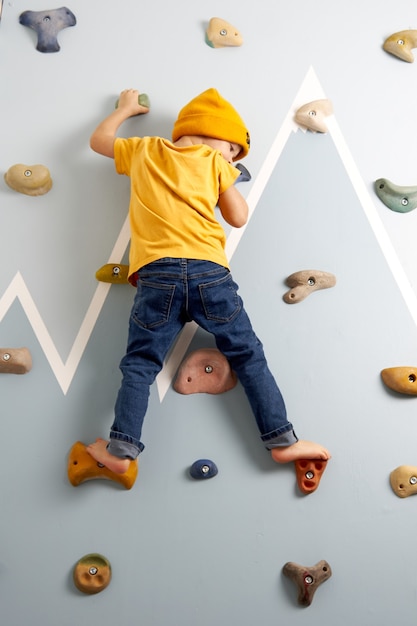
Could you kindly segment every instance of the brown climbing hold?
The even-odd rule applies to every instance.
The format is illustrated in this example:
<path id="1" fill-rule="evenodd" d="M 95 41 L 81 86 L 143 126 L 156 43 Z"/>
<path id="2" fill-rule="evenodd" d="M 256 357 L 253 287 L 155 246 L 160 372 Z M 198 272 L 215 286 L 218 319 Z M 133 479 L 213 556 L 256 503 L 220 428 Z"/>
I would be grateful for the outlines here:
<path id="1" fill-rule="evenodd" d="M 332 103 L 327 99 L 320 99 L 305 104 L 298 109 L 295 114 L 295 121 L 302 126 L 314 132 L 327 133 L 327 127 L 325 122 L 325 118 L 333 113 Z"/>
<path id="2" fill-rule="evenodd" d="M 26 195 L 37 196 L 46 194 L 52 187 L 52 181 L 49 169 L 45 166 L 39 164 L 35 165 L 15 164 L 8 169 L 4 176 L 5 181 L 10 188 Z"/>
<path id="3" fill-rule="evenodd" d="M 121 264 L 112 264 L 108 263 L 103 266 L 97 271 L 95 275 L 97 280 L 103 282 L 115 284 L 128 284 L 128 278 L 129 266 Z"/>
<path id="4" fill-rule="evenodd" d="M 75 586 L 82 592 L 90 595 L 98 593 L 105 589 L 110 583 L 112 574 L 110 562 L 102 555 L 96 553 L 92 553 L 84 556 L 78 561 L 73 570 L 73 578 Z"/>
<path id="5" fill-rule="evenodd" d="M 24 348 L 0 348 L 0 373 L 5 373 L 24 374 L 30 371 L 32 367 L 32 360 L 30 352 L 27 348 L 23 347 Z"/>
<path id="6" fill-rule="evenodd" d="M 218 17 L 212 17 L 210 20 L 206 33 L 206 43 L 213 48 L 226 47 L 237 47 L 242 45 L 243 39 L 238 30 L 228 22 Z"/>
<path id="7" fill-rule="evenodd" d="M 298 486 L 303 493 L 309 494 L 315 491 L 318 487 L 323 473 L 327 465 L 327 461 L 319 460 L 300 459 L 295 461 L 294 461 Z"/>
<path id="8" fill-rule="evenodd" d="M 332 573 L 330 566 L 325 560 L 321 560 L 314 567 L 307 567 L 291 562 L 287 562 L 283 568 L 283 573 L 297 585 L 298 589 L 298 603 L 302 606 L 310 606 L 312 602 L 314 594 L 320 585 L 331 577 Z"/>
<path id="9" fill-rule="evenodd" d="M 182 394 L 202 393 L 217 394 L 223 393 L 235 387 L 237 383 L 237 375 L 231 370 L 230 365 L 225 356 L 218 350 L 214 348 L 206 348 L 197 350 L 189 354 L 179 368 L 176 379 L 173 386 L 176 391 Z"/>
<path id="10" fill-rule="evenodd" d="M 403 366 L 401 367 L 396 367 L 386 368 L 381 371 L 381 377 L 386 386 L 399 393 L 410 395 L 417 395 L 417 368 L 413 367 Z"/>
<path id="11" fill-rule="evenodd" d="M 331 273 L 318 270 L 304 270 L 291 274 L 286 280 L 286 284 L 291 288 L 288 292 L 284 294 L 283 298 L 285 302 L 290 304 L 297 303 L 301 301 L 314 291 L 333 287 L 336 283 L 336 277 Z"/>
<path id="12" fill-rule="evenodd" d="M 118 474 L 99 463 L 87 452 L 85 444 L 81 442 L 76 442 L 71 448 L 68 460 L 68 477 L 70 482 L 73 486 L 77 486 L 82 483 L 90 480 L 99 479 L 111 480 L 122 485 L 127 489 L 131 489 L 136 479 L 138 472 L 138 464 L 137 460 L 132 460 L 127 471 L 122 474 Z"/>
<path id="13" fill-rule="evenodd" d="M 390 475 L 390 483 L 394 492 L 398 497 L 405 498 L 409 496 L 417 494 L 417 467 L 408 465 L 402 465 L 393 470 Z"/>

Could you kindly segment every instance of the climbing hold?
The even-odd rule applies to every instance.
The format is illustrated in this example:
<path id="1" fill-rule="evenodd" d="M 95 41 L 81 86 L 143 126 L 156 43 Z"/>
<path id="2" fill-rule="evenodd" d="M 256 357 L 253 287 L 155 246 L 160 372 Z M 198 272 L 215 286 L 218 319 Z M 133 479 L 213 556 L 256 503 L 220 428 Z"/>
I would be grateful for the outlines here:
<path id="1" fill-rule="evenodd" d="M 323 473 L 327 465 L 327 461 L 301 459 L 294 462 L 296 471 L 297 482 L 301 491 L 306 494 L 310 494 L 316 490 L 320 482 Z"/>
<path id="2" fill-rule="evenodd" d="M 386 368 L 381 371 L 381 377 L 386 386 L 399 393 L 410 395 L 417 395 L 417 367 L 402 366 L 400 367 L 396 367 Z"/>
<path id="3" fill-rule="evenodd" d="M 417 466 L 404 465 L 398 467 L 390 473 L 390 483 L 394 492 L 398 497 L 405 498 L 409 496 L 417 494 Z"/>
<path id="4" fill-rule="evenodd" d="M 32 196 L 44 195 L 52 188 L 52 180 L 48 168 L 43 165 L 34 165 L 30 166 L 22 164 L 15 164 L 8 169 L 4 176 L 5 181 L 9 187 L 21 193 Z"/>
<path id="5" fill-rule="evenodd" d="M 225 47 L 237 47 L 242 45 L 243 39 L 238 30 L 228 22 L 218 17 L 214 17 L 210 19 L 206 33 L 206 42 L 209 46 L 214 48 Z"/>
<path id="6" fill-rule="evenodd" d="M 145 93 L 140 93 L 138 97 L 138 104 L 143 107 L 150 108 L 150 100 L 147 94 Z M 115 104 L 115 108 L 117 109 L 119 104 L 119 100 L 118 98 Z"/>
<path id="7" fill-rule="evenodd" d="M 375 181 L 375 191 L 380 200 L 389 208 L 394 211 L 402 213 L 406 213 L 414 210 L 417 206 L 417 186 L 399 186 L 392 183 L 387 179 L 381 178 Z"/>
<path id="8" fill-rule="evenodd" d="M 81 442 L 76 442 L 71 448 L 68 460 L 68 477 L 70 482 L 73 486 L 77 486 L 82 483 L 90 480 L 99 479 L 111 480 L 122 485 L 127 489 L 131 489 L 136 479 L 138 472 L 138 464 L 137 460 L 132 460 L 127 471 L 122 474 L 118 474 L 99 463 L 87 452 L 85 444 Z"/>
<path id="9" fill-rule="evenodd" d="M 250 173 L 245 166 L 239 163 L 235 166 L 240 172 L 239 176 L 236 180 L 235 183 L 251 181 L 251 175 Z"/>
<path id="10" fill-rule="evenodd" d="M 208 479 L 213 477 L 218 474 L 218 469 L 215 463 L 208 459 L 201 459 L 194 462 L 190 468 L 190 474 L 192 478 L 201 480 L 202 479 Z"/>
<path id="11" fill-rule="evenodd" d="M 57 9 L 41 11 L 25 11 L 19 16 L 19 23 L 36 31 L 38 38 L 36 49 L 41 52 L 49 53 L 59 51 L 60 47 L 57 38 L 58 32 L 64 28 L 76 25 L 76 16 L 66 7 L 62 7 Z"/>
<path id="12" fill-rule="evenodd" d="M 404 30 L 393 34 L 386 39 L 383 45 L 383 49 L 389 53 L 407 62 L 411 63 L 415 60 L 412 51 L 413 48 L 417 47 L 417 30 Z"/>
<path id="13" fill-rule="evenodd" d="M 73 578 L 75 586 L 84 593 L 89 594 L 95 594 L 100 592 L 108 586 L 111 580 L 112 571 L 110 563 L 106 557 L 96 553 L 84 555 L 76 564 L 73 571 Z"/>
<path id="14" fill-rule="evenodd" d="M 296 111 L 295 116 L 295 121 L 302 126 L 314 132 L 327 133 L 327 127 L 325 122 L 325 118 L 333 113 L 333 107 L 331 102 L 327 99 L 320 99 L 305 104 Z"/>
<path id="15" fill-rule="evenodd" d="M 302 606 L 306 607 L 311 605 L 315 592 L 320 585 L 331 577 L 332 573 L 330 566 L 327 561 L 322 560 L 312 567 L 307 567 L 291 562 L 287 562 L 283 568 L 283 573 L 297 585 L 298 589 L 298 603 Z"/>
<path id="16" fill-rule="evenodd" d="M 230 365 L 226 358 L 218 349 L 210 348 L 197 350 L 189 354 L 182 363 L 179 369 L 173 386 L 176 391 L 182 394 L 202 393 L 217 394 L 223 393 L 235 387 L 237 383 L 237 375 L 231 370 Z"/>
<path id="17" fill-rule="evenodd" d="M 96 271 L 95 277 L 98 281 L 110 283 L 115 284 L 128 284 L 128 278 L 129 266 L 120 264 L 106 264 Z"/>
<path id="18" fill-rule="evenodd" d="M 23 347 L 24 348 L 0 348 L 0 373 L 5 373 L 24 374 L 30 371 L 32 367 L 32 360 L 30 352 L 27 348 Z"/>
<path id="19" fill-rule="evenodd" d="M 318 270 L 304 270 L 292 274 L 286 279 L 286 283 L 291 289 L 284 294 L 283 298 L 285 302 L 290 304 L 299 302 L 306 298 L 311 292 L 332 287 L 336 284 L 336 277 L 330 273 Z"/>

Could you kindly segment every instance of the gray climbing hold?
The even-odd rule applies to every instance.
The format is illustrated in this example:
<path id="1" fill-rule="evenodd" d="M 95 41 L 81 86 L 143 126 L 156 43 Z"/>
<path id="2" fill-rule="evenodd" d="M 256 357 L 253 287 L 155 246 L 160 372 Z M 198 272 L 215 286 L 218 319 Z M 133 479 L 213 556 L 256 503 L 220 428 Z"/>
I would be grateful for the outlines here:
<path id="1" fill-rule="evenodd" d="M 76 22 L 76 17 L 66 6 L 61 8 L 41 11 L 34 11 L 28 10 L 23 12 L 19 17 L 19 23 L 36 31 L 38 38 L 36 49 L 41 52 L 47 53 L 50 52 L 56 52 L 60 50 L 60 46 L 57 39 L 58 32 L 67 27 L 75 26 Z"/>

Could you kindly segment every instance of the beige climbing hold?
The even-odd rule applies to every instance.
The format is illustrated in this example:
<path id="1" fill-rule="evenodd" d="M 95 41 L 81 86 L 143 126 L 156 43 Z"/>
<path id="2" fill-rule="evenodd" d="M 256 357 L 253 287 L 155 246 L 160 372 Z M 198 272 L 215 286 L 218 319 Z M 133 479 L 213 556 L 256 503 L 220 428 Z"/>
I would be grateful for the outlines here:
<path id="1" fill-rule="evenodd" d="M 389 53 L 407 62 L 412 63 L 414 60 L 412 49 L 417 47 L 417 30 L 404 30 L 393 34 L 386 39 L 383 45 L 383 49 Z"/>
<path id="2" fill-rule="evenodd" d="M 309 494 L 315 491 L 318 487 L 323 473 L 327 466 L 327 461 L 319 460 L 300 459 L 294 462 L 296 471 L 297 483 L 301 491 L 305 494 Z"/>
<path id="3" fill-rule="evenodd" d="M 127 489 L 131 489 L 136 479 L 138 472 L 138 464 L 137 460 L 130 461 L 128 470 L 122 474 L 115 473 L 103 465 L 99 463 L 87 452 L 85 444 L 81 442 L 76 442 L 72 447 L 68 459 L 68 477 L 70 482 L 73 486 L 77 486 L 82 483 L 90 480 L 99 479 L 111 480 L 122 485 Z"/>
<path id="4" fill-rule="evenodd" d="M 409 395 L 417 395 L 417 368 L 414 367 L 402 366 L 400 367 L 396 367 L 386 368 L 381 371 L 381 377 L 386 386 L 397 392 Z"/>
<path id="5" fill-rule="evenodd" d="M 217 394 L 223 393 L 235 387 L 237 383 L 237 375 L 231 370 L 229 362 L 219 350 L 211 348 L 197 350 L 189 354 L 180 366 L 173 386 L 176 391 L 182 394 L 202 393 Z"/>
<path id="6" fill-rule="evenodd" d="M 317 290 L 326 289 L 332 287 L 336 284 L 336 277 L 331 273 L 318 270 L 304 270 L 292 274 L 286 279 L 286 283 L 291 289 L 283 295 L 284 301 L 290 304 L 297 303 L 303 300 L 311 293 Z"/>
<path id="7" fill-rule="evenodd" d="M 321 560 L 314 566 L 310 567 L 306 567 L 293 562 L 287 562 L 283 568 L 283 573 L 295 583 L 298 589 L 298 604 L 305 607 L 310 606 L 317 588 L 324 582 L 330 578 L 332 574 L 331 568 L 327 561 Z"/>
<path id="8" fill-rule="evenodd" d="M 405 498 L 409 496 L 417 494 L 417 467 L 409 465 L 402 465 L 393 470 L 390 475 L 390 483 L 394 492 L 398 497 Z"/>
<path id="9" fill-rule="evenodd" d="M 298 109 L 295 114 L 295 121 L 302 126 L 314 132 L 327 133 L 327 128 L 325 119 L 333 113 L 333 106 L 329 99 L 320 99 L 307 103 Z"/>
<path id="10" fill-rule="evenodd" d="M 4 176 L 5 182 L 14 190 L 27 195 L 33 196 L 44 195 L 52 188 L 52 180 L 49 170 L 46 166 L 38 164 L 34 165 L 15 164 L 11 166 Z"/>
<path id="11" fill-rule="evenodd" d="M 30 352 L 27 348 L 24 347 L 20 348 L 0 348 L 0 373 L 5 373 L 24 374 L 30 371 L 32 367 L 32 360 Z"/>
<path id="12" fill-rule="evenodd" d="M 121 264 L 109 264 L 111 263 L 103 265 L 95 274 L 97 280 L 103 282 L 115 284 L 128 284 L 128 278 L 129 266 Z"/>
<path id="13" fill-rule="evenodd" d="M 210 19 L 208 27 L 206 31 L 206 43 L 213 48 L 226 47 L 237 47 L 242 45 L 243 39 L 240 33 L 236 28 L 226 21 L 218 17 L 214 17 Z"/>

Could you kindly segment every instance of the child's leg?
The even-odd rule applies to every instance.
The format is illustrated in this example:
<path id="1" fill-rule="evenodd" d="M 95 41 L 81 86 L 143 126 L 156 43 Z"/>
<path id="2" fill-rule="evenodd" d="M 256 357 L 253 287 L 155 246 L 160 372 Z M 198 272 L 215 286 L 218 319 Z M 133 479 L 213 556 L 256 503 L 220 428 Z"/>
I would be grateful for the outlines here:
<path id="1" fill-rule="evenodd" d="M 100 463 L 118 473 L 124 473 L 128 467 L 131 460 L 136 458 L 144 447 L 140 440 L 142 427 L 148 404 L 150 388 L 163 365 L 164 360 L 172 344 L 185 322 L 182 311 L 182 290 L 175 287 L 181 283 L 181 269 L 178 263 L 157 262 L 148 265 L 139 272 L 138 286 L 130 318 L 127 350 L 119 366 L 123 375 L 115 406 L 115 418 L 111 427 L 109 443 L 101 439 L 87 447 L 88 452 Z"/>
<path id="2" fill-rule="evenodd" d="M 283 463 L 302 458 L 311 459 L 317 458 L 324 459 L 329 458 L 329 453 L 322 445 L 311 442 L 299 441 L 287 417 L 285 404 L 279 388 L 268 366 L 261 343 L 255 334 L 248 316 L 244 310 L 243 303 L 237 292 L 237 286 L 228 272 L 220 269 L 217 276 L 213 275 L 211 284 L 206 277 L 193 292 L 193 317 L 197 323 L 215 336 L 218 349 L 225 355 L 244 388 L 256 420 L 265 447 L 270 450 L 274 460 Z"/>

